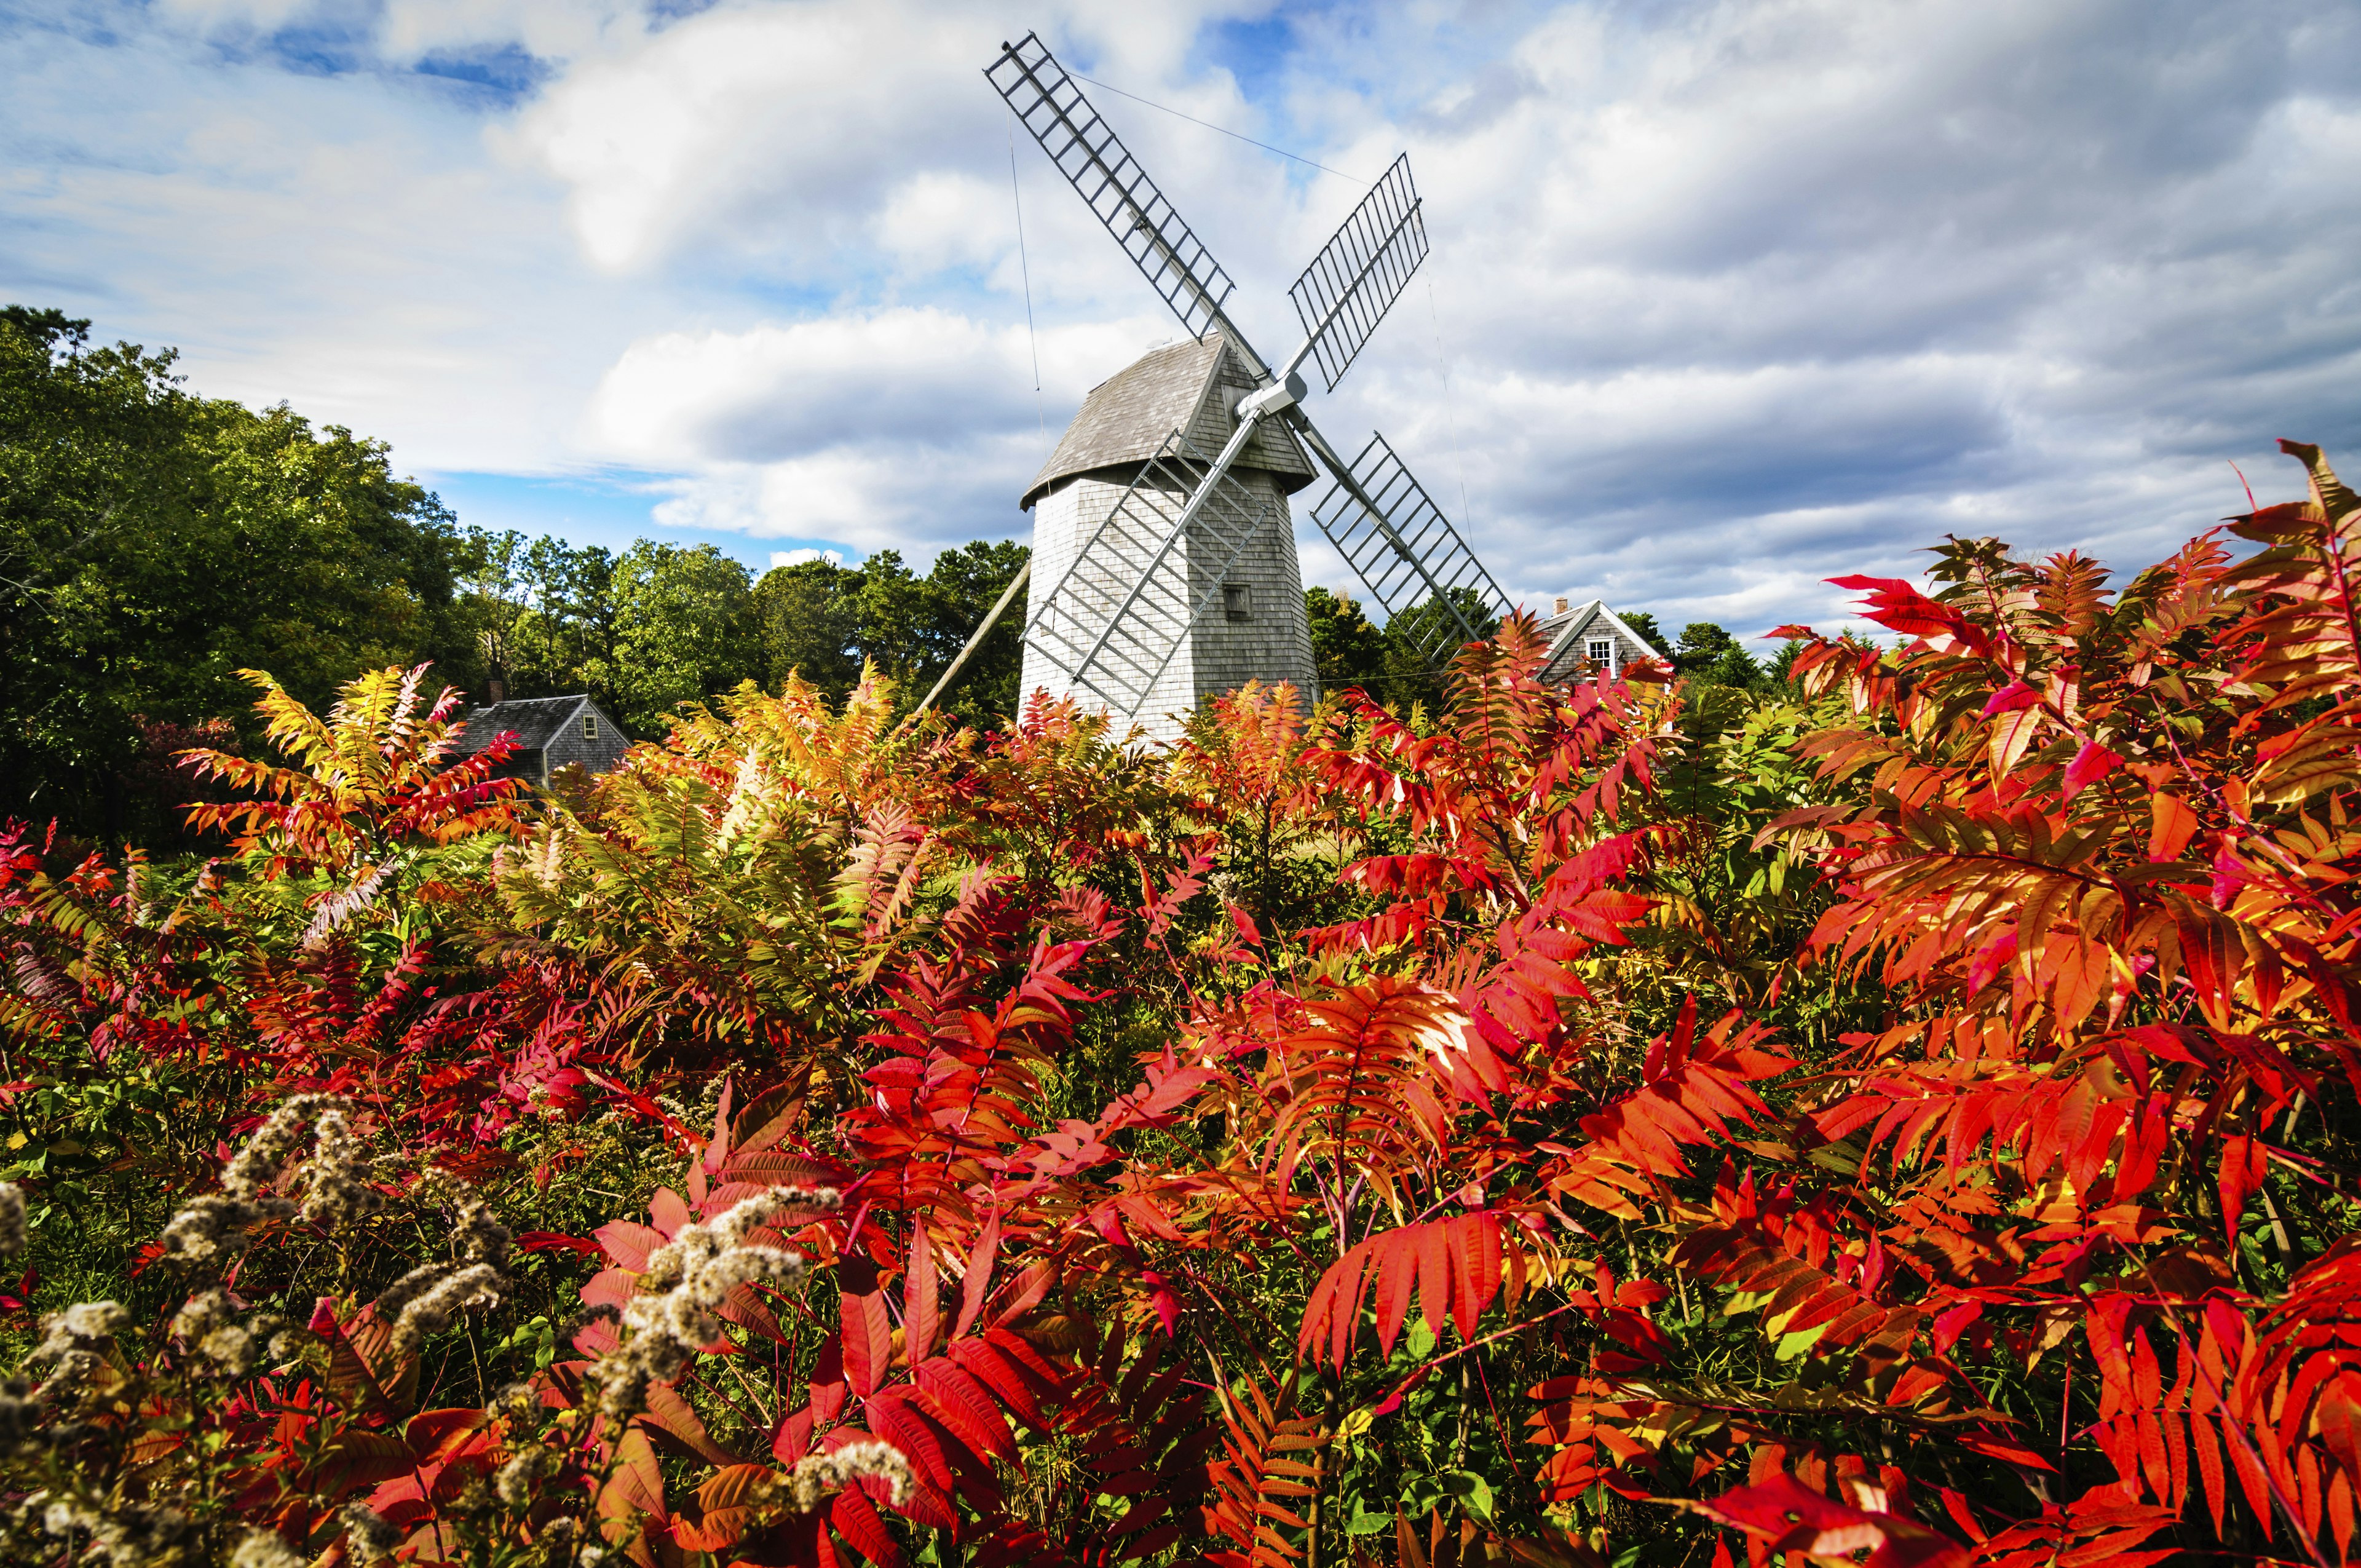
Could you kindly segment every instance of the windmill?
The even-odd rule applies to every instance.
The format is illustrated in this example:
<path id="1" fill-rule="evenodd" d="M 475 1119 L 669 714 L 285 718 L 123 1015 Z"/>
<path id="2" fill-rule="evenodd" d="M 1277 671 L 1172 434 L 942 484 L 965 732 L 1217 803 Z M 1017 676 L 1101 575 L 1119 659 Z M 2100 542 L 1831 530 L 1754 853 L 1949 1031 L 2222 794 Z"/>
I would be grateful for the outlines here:
<path id="1" fill-rule="evenodd" d="M 1303 674 L 1311 673 L 1301 587 L 1283 494 L 1265 472 L 1283 468 L 1299 441 L 1333 481 L 1312 515 L 1422 660 L 1436 664 L 1510 608 L 1496 583 L 1384 438 L 1375 433 L 1348 463 L 1319 431 L 1303 407 L 1308 365 L 1333 392 L 1426 255 L 1427 236 L 1406 153 L 1379 180 L 1288 291 L 1306 335 L 1276 368 L 1259 356 L 1224 308 L 1235 285 L 1037 36 L 1029 33 L 985 69 L 987 79 L 1180 320 L 1207 378 L 1157 444 L 1078 456 L 1129 477 L 1051 530 L 1037 516 L 1035 554 L 970 643 L 971 651 L 1029 578 L 1024 635 L 1027 689 L 1041 684 L 1094 701 L 1121 720 L 1158 720 L 1169 707 L 1191 707 L 1205 672 L 1240 669 L 1235 639 L 1243 576 L 1261 578 L 1296 630 Z M 1094 392 L 1075 427 L 1083 427 L 1103 393 L 1119 401 L 1121 377 Z M 928 707 L 968 657 L 964 650 L 922 705 Z M 1206 404 L 1227 380 L 1218 422 L 1206 418 Z"/>

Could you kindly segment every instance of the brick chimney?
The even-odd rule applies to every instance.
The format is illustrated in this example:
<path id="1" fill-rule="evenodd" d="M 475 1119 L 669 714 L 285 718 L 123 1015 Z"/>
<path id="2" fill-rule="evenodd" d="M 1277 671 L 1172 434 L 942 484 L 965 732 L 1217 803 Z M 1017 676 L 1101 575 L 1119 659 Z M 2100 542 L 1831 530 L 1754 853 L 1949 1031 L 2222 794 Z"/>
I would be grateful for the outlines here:
<path id="1" fill-rule="evenodd" d="M 1569 608 L 1569 600 L 1564 597 L 1557 597 L 1554 601 L 1554 613 L 1562 615 L 1567 612 Z"/>
<path id="2" fill-rule="evenodd" d="M 493 675 L 487 680 L 487 695 L 489 705 L 496 706 L 504 701 L 505 694 L 504 681 L 499 675 Z"/>

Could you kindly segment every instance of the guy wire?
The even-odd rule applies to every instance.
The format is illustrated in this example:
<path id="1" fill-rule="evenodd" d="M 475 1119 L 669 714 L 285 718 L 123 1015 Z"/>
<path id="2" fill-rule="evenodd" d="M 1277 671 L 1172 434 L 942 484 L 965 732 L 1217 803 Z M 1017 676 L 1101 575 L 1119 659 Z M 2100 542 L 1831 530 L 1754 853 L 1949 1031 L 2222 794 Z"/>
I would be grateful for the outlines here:
<path id="1" fill-rule="evenodd" d="M 1028 339 L 1034 375 L 1034 389 L 1037 398 L 1037 421 L 1045 462 L 1049 455 L 1046 429 L 1046 418 L 1038 361 L 1038 340 L 1029 288 L 1029 266 L 1022 221 L 1021 198 L 1017 177 L 1016 161 L 1012 123 L 1008 127 L 1012 191 L 1020 249 L 1020 266 L 1027 319 Z"/>
<path id="2" fill-rule="evenodd" d="M 1333 169 L 1308 159 L 1162 104 L 1076 72 L 1070 72 L 1074 78 L 1159 111 L 1330 174 L 1364 185 L 1376 183 Z"/>

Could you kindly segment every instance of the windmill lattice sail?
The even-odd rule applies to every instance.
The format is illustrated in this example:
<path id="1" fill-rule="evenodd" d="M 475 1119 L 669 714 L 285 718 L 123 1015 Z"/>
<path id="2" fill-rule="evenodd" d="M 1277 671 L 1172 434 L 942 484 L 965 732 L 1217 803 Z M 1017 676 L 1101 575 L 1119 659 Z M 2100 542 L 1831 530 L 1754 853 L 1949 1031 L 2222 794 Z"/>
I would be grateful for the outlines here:
<path id="1" fill-rule="evenodd" d="M 1328 390 L 1333 390 L 1429 251 L 1421 206 L 1405 153 L 1400 156 L 1289 291 Z"/>
<path id="2" fill-rule="evenodd" d="M 1181 655 L 1192 629 L 1206 622 L 1230 591 L 1237 564 L 1279 510 L 1275 492 L 1257 492 L 1227 474 L 1213 477 L 1211 493 L 1191 509 L 1211 460 L 1176 429 L 1067 563 L 1042 563 L 1055 574 L 1025 628 L 1026 647 L 1104 704 L 1119 723 L 1194 705 L 1192 665 Z"/>
<path id="3" fill-rule="evenodd" d="M 1289 291 L 1307 335 L 1275 372 L 1224 313 L 1234 283 L 1038 37 L 1030 32 L 985 68 L 987 79 L 1190 332 L 1185 350 L 1158 349 L 1094 390 L 1022 504 L 1035 510 L 1035 556 L 1027 596 L 1026 684 L 1084 696 L 1153 729 L 1205 696 L 1253 678 L 1315 685 L 1286 495 L 1312 478 L 1312 456 L 1334 482 L 1314 514 L 1388 617 L 1401 617 L 1422 655 L 1437 663 L 1509 608 L 1496 583 L 1381 436 L 1347 465 L 1305 414 L 1300 366 L 1313 358 L 1333 391 L 1428 253 L 1422 205 L 1405 154 L 1369 192 Z M 1191 407 L 1145 421 L 1142 396 L 1161 377 Z M 1172 380 L 1181 357 L 1203 354 L 1207 379 Z"/>
<path id="4" fill-rule="evenodd" d="M 986 69 L 987 79 L 1195 338 L 1217 325 L 1242 343 L 1222 309 L 1235 284 L 1035 34 L 1029 33 Z"/>
<path id="5" fill-rule="evenodd" d="M 1499 622 L 1509 608 L 1505 598 L 1477 558 L 1381 435 L 1374 433 L 1366 447 L 1312 510 L 1324 534 L 1363 581 L 1390 620 L 1409 615 L 1404 626 L 1423 661 L 1441 664 L 1456 646 L 1485 635 L 1478 616 Z"/>

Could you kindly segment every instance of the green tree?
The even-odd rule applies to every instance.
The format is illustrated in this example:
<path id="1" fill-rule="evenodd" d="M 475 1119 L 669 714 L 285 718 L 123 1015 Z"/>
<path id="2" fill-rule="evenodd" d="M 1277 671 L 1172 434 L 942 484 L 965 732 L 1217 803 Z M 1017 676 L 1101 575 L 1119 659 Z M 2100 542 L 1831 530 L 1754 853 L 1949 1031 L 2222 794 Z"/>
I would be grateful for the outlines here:
<path id="1" fill-rule="evenodd" d="M 1629 628 L 1660 653 L 1669 656 L 1673 646 L 1653 614 L 1646 611 L 1618 611 L 1617 613 Z"/>
<path id="2" fill-rule="evenodd" d="M 752 589 L 752 613 L 764 686 L 776 692 L 792 672 L 840 701 L 859 679 L 862 652 L 857 599 L 860 573 L 827 560 L 815 560 L 771 568 Z"/>
<path id="3" fill-rule="evenodd" d="M 1029 547 L 1016 542 L 977 542 L 939 554 L 925 582 L 932 641 L 924 673 L 926 685 L 930 685 L 959 652 L 1029 558 Z M 1019 712 L 1024 696 L 1020 689 L 1026 600 L 1020 592 L 937 704 L 945 711 L 976 723 Z M 910 694 L 913 699 L 924 696 L 924 689 Z"/>
<path id="4" fill-rule="evenodd" d="M 1752 690 L 1768 690 L 1770 682 L 1760 663 L 1745 651 L 1737 639 L 1719 625 L 1708 622 L 1692 622 L 1685 627 L 1674 655 L 1675 668 L 1694 685 L 1714 685 Z"/>
<path id="5" fill-rule="evenodd" d="M 613 576 L 616 651 L 611 680 L 620 721 L 637 735 L 659 736 L 679 705 L 719 695 L 753 674 L 758 663 L 748 569 L 710 544 L 678 546 L 641 540 L 615 563 Z"/>
<path id="6" fill-rule="evenodd" d="M 458 575 L 459 613 L 467 628 L 486 681 L 498 681 L 513 689 L 517 685 L 524 626 L 533 610 L 522 566 L 529 543 L 524 534 L 512 530 L 495 534 L 469 529 L 462 536 L 463 554 Z"/>
<path id="7" fill-rule="evenodd" d="M 1030 554 L 1026 546 L 1011 543 L 977 542 L 939 554 L 924 578 L 910 572 L 897 551 L 881 551 L 855 568 L 817 560 L 772 569 L 754 588 L 754 614 L 764 682 L 774 690 L 792 670 L 840 702 L 857 684 L 865 663 L 897 682 L 896 701 L 914 706 L 957 655 Z M 956 715 L 979 722 L 1015 713 L 1018 706 L 1024 605 L 1014 601 L 938 706 Z"/>
<path id="8" fill-rule="evenodd" d="M 1315 669 L 1323 693 L 1359 685 L 1383 700 L 1387 644 L 1386 633 L 1367 619 L 1357 601 L 1319 586 L 1305 591 L 1305 606 Z"/>
<path id="9" fill-rule="evenodd" d="M 283 406 L 260 411 L 186 393 L 172 372 L 173 352 L 90 345 L 87 324 L 53 310 L 0 307 L 0 812 L 63 819 L 70 828 L 113 836 L 156 831 L 126 785 L 148 724 L 190 725 L 249 715 L 238 668 L 271 667 L 300 699 L 318 706 L 360 668 L 434 658 L 448 675 L 472 673 L 472 636 L 456 599 L 466 552 L 452 517 L 427 490 L 391 473 L 386 447 L 334 425 L 319 430 Z"/>
<path id="10" fill-rule="evenodd" d="M 957 649 L 930 659 L 937 635 L 924 582 L 906 567 L 899 551 L 887 549 L 872 555 L 845 577 L 854 626 L 853 641 L 856 677 L 861 663 L 873 661 L 880 673 L 896 683 L 901 700 L 914 703 L 924 691 L 909 689 L 930 664 L 939 671 Z"/>
<path id="11" fill-rule="evenodd" d="M 1452 591 L 1450 607 L 1433 597 L 1391 617 L 1387 624 L 1381 692 L 1372 692 L 1389 707 L 1404 708 L 1416 703 L 1431 713 L 1439 711 L 1445 702 L 1444 669 L 1468 640 L 1467 632 L 1472 630 L 1477 640 L 1488 639 L 1499 625 L 1477 592 L 1465 587 Z"/>
<path id="12" fill-rule="evenodd" d="M 533 610 L 522 628 L 525 696 L 588 691 L 609 706 L 617 699 L 615 683 L 620 641 L 620 607 L 616 591 L 617 559 L 602 546 L 575 547 L 553 537 L 536 539 L 522 554 L 520 572 Z"/>
<path id="13" fill-rule="evenodd" d="M 620 609 L 615 588 L 616 557 L 602 546 L 577 547 L 553 537 L 462 530 L 458 614 L 480 658 L 485 685 L 476 695 L 489 696 L 489 680 L 498 678 L 507 696 L 531 697 L 588 691 L 610 710 L 620 704 L 615 683 L 620 631 Z"/>

